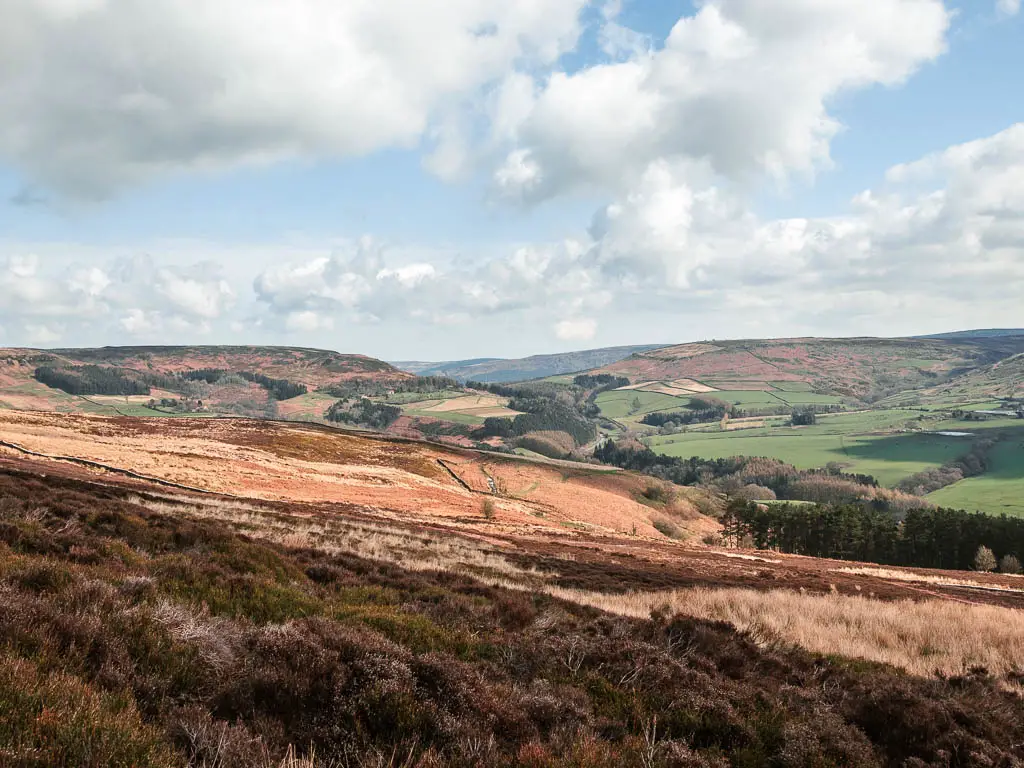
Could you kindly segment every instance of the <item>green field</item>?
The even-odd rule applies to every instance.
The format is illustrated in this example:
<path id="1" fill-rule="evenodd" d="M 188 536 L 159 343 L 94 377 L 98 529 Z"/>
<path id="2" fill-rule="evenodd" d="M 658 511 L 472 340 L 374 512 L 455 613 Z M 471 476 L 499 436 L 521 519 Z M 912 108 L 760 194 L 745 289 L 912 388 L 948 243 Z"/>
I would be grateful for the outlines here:
<path id="1" fill-rule="evenodd" d="M 658 411 L 681 409 L 685 408 L 690 402 L 690 396 L 682 397 L 676 397 L 660 393 L 635 390 L 614 390 L 601 393 L 595 400 L 603 415 L 608 418 L 620 420 L 633 417 L 637 420 L 646 414 Z"/>
<path id="2" fill-rule="evenodd" d="M 704 396 L 717 399 L 747 411 L 763 411 L 773 409 L 786 409 L 803 405 L 840 405 L 844 401 L 839 397 L 808 392 L 809 386 L 803 382 L 784 382 L 781 384 L 794 387 L 791 391 L 773 391 L 752 389 L 740 390 L 721 390 L 700 394 L 675 396 L 661 393 L 636 390 L 617 390 L 601 393 L 595 400 L 605 418 L 630 421 L 637 423 L 648 413 L 686 408 L 691 398 Z M 641 405 L 635 405 L 638 399 Z"/>
<path id="3" fill-rule="evenodd" d="M 913 411 L 868 411 L 820 416 L 817 425 L 796 428 L 780 423 L 759 428 L 722 431 L 715 425 L 707 427 L 707 431 L 689 431 L 681 434 L 652 437 L 649 442 L 652 449 L 663 454 L 684 458 L 695 456 L 712 459 L 743 455 L 776 458 L 803 469 L 821 468 L 831 462 L 841 463 L 846 471 L 873 475 L 883 485 L 892 486 L 911 474 L 940 465 L 967 452 L 970 447 L 970 439 L 912 432 L 883 433 L 887 430 L 921 427 L 921 414 Z"/>
<path id="4" fill-rule="evenodd" d="M 990 514 L 1004 514 L 1017 517 L 1024 517 L 1024 429 L 1000 442 L 991 453 L 989 470 L 983 475 L 967 479 L 929 494 L 927 499 L 940 506 L 965 509 L 971 511 L 978 510 Z"/>
<path id="5" fill-rule="evenodd" d="M 770 392 L 757 390 L 720 390 L 713 392 L 707 393 L 707 397 L 712 397 L 730 404 L 742 407 L 748 406 L 759 407 L 779 407 L 787 405 L 784 401 Z"/>
<path id="6" fill-rule="evenodd" d="M 401 405 L 428 400 L 445 400 L 465 396 L 468 392 L 464 390 L 443 390 L 445 391 L 427 392 L 399 392 L 380 398 L 375 397 L 371 399 L 395 405 Z"/>
<path id="7" fill-rule="evenodd" d="M 407 408 L 402 410 L 405 415 L 436 420 L 446 421 L 469 425 L 481 425 L 484 421 L 484 417 L 450 411 L 432 411 L 417 409 Z"/>
<path id="8" fill-rule="evenodd" d="M 873 475 L 881 485 L 892 486 L 911 474 L 939 465 L 964 453 L 969 448 L 969 440 L 922 434 L 844 436 L 840 435 L 805 435 L 791 429 L 791 433 L 754 437 L 734 437 L 727 433 L 694 433 L 676 436 L 696 438 L 652 445 L 657 452 L 682 458 L 697 456 L 708 459 L 725 458 L 738 455 L 776 458 L 802 469 L 822 468 L 831 462 L 841 463 L 845 471 Z"/>

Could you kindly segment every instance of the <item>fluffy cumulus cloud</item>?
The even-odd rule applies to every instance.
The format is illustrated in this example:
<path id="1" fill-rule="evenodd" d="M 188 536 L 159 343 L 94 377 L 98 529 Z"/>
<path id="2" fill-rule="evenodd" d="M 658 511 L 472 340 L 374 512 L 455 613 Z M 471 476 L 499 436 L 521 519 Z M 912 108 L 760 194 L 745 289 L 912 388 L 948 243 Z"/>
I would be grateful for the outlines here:
<path id="1" fill-rule="evenodd" d="M 19 168 L 28 191 L 74 197 L 103 196 L 159 174 L 303 157 L 346 156 L 393 146 L 419 146 L 427 169 L 449 182 L 482 170 L 501 199 L 531 203 L 585 189 L 605 200 L 588 221 L 566 222 L 563 240 L 468 249 L 389 246 L 386 236 L 314 244 L 299 250 L 206 246 L 190 257 L 81 258 L 51 264 L 28 249 L 0 251 L 0 325 L 8 342 L 41 343 L 115 339 L 334 342 L 387 327 L 392 349 L 408 355 L 400 337 L 424 326 L 486 344 L 496 329 L 563 346 L 609 340 L 609 325 L 629 328 L 615 342 L 794 333 L 907 333 L 933 326 L 1019 325 L 1024 271 L 1024 124 L 893 168 L 834 217 L 767 219 L 755 213 L 748 196 L 766 180 L 810 179 L 830 167 L 830 145 L 842 125 L 830 109 L 836 96 L 853 89 L 898 85 L 944 52 L 952 14 L 941 0 L 702 0 L 658 43 L 619 24 L 620 3 L 579 0 L 397 0 L 178 3 L 154 0 L 142 7 L 127 0 L 23 0 L 6 5 L 0 32 L 0 159 Z M 560 55 L 578 45 L 582 8 L 596 5 L 598 63 L 562 71 Z M 1000 0 L 1003 15 L 1018 13 L 1020 2 Z"/>
<path id="2" fill-rule="evenodd" d="M 318 316 L 344 316 L 351 320 L 448 323 L 512 313 L 548 320 L 555 339 L 578 342 L 596 338 L 600 316 L 659 312 L 690 328 L 694 319 L 737 333 L 784 333 L 789 329 L 848 331 L 879 334 L 917 331 L 922 318 L 946 317 L 949 327 L 982 323 L 1019 324 L 1020 297 L 1024 295 L 1024 191 L 1018 182 L 1024 172 L 1024 124 L 890 170 L 877 188 L 859 194 L 844 214 L 831 217 L 765 220 L 751 213 L 736 194 L 710 183 L 715 174 L 689 162 L 653 161 L 629 191 L 596 213 L 588 238 L 519 249 L 483 262 L 387 266 L 387 251 L 367 241 L 346 254 L 272 268 L 256 279 L 256 291 L 275 317 L 291 325 Z"/>
<path id="3" fill-rule="evenodd" d="M 748 212 L 737 198 L 714 186 L 693 189 L 688 182 L 697 175 L 691 169 L 658 162 L 649 167 L 634 190 L 599 213 L 593 226 L 594 242 L 581 263 L 593 273 L 594 283 L 618 285 L 620 303 L 651 307 L 658 300 L 682 313 L 714 309 L 726 315 L 775 324 L 777 333 L 787 328 L 828 329 L 882 333 L 912 332 L 923 318 L 945 317 L 950 327 L 983 323 L 1020 324 L 1020 297 L 1024 295 L 1024 190 L 1018 182 L 1024 173 L 1024 127 L 1022 123 L 988 138 L 959 145 L 916 162 L 891 168 L 878 188 L 856 196 L 847 214 L 817 219 L 762 220 Z"/>
<path id="4" fill-rule="evenodd" d="M 209 332 L 214 324 L 227 317 L 235 302 L 234 290 L 221 275 L 221 267 L 214 263 L 202 262 L 187 266 L 163 265 L 148 256 L 110 259 L 102 265 L 53 265 L 34 254 L 14 254 L 0 261 L 0 326 L 4 327 L 9 341 L 16 343 L 45 344 L 72 339 L 102 341 L 104 334 L 119 338 L 146 339 L 167 338 L 167 332 L 184 332 L 200 336 Z"/>
<path id="5" fill-rule="evenodd" d="M 518 104 L 519 122 L 503 131 L 514 143 L 493 174 L 500 193 L 515 199 L 535 200 L 581 186 L 616 187 L 639 174 L 655 159 L 706 160 L 718 174 L 739 177 L 768 173 L 781 177 L 794 172 L 810 172 L 829 164 L 829 143 L 841 126 L 826 108 L 829 100 L 841 92 L 877 84 L 896 85 L 943 52 L 951 15 L 940 0 L 873 0 L 869 3 L 815 0 L 705 0 L 694 15 L 681 17 L 660 49 L 632 47 L 627 58 L 569 73 L 556 72 L 530 94 L 529 105 Z"/>
<path id="6" fill-rule="evenodd" d="M 409 251 L 366 238 L 324 249 L 312 248 L 289 260 L 272 248 L 255 253 L 248 268 L 227 275 L 217 262 L 239 261 L 237 250 L 208 249 L 205 260 L 183 263 L 142 256 L 50 269 L 40 257 L 14 254 L 0 262 L 0 321 L 7 343 L 107 342 L 114 338 L 160 341 L 176 338 L 248 341 L 270 338 L 330 345 L 341 339 L 393 337 L 420 329 L 483 339 L 498 329 L 515 328 L 518 335 L 572 346 L 599 339 L 625 322 L 663 341 L 704 336 L 833 333 L 896 334 L 958 326 L 1019 325 L 1024 274 L 1024 130 L 1024 124 L 890 169 L 874 188 L 858 194 L 844 213 L 824 218 L 762 219 L 706 167 L 687 161 L 653 161 L 630 188 L 595 213 L 588 234 L 562 241 L 516 247 L 470 258 L 450 251 Z"/>
<path id="7" fill-rule="evenodd" d="M 547 66 L 577 42 L 579 12 L 587 0 L 519 0 L 513 4 L 488 0 L 348 0 L 293 0 L 287 3 L 238 0 L 182 3 L 171 0 L 16 0 L 4 3 L 0 29 L 0 152 L 32 181 L 73 196 L 101 196 L 163 172 L 267 162 L 289 157 L 359 154 L 390 146 L 413 146 L 456 105 L 516 67 Z"/>

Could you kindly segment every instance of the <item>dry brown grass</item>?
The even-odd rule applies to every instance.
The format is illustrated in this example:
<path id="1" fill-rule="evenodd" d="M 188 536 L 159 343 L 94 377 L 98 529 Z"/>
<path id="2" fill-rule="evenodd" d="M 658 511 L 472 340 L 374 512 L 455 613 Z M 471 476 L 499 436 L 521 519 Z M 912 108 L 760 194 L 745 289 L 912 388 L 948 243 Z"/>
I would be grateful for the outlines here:
<path id="1" fill-rule="evenodd" d="M 648 617 L 653 609 L 662 609 L 702 619 L 725 621 L 763 642 L 784 642 L 815 652 L 888 663 L 919 675 L 956 674 L 979 665 L 999 675 L 1024 669 L 1024 613 L 1007 608 L 940 601 L 908 602 L 884 602 L 859 596 L 817 595 L 780 590 L 760 591 L 745 589 L 704 589 L 613 595 L 547 586 L 544 590 L 555 596 L 617 614 L 638 617 Z"/>
<path id="2" fill-rule="evenodd" d="M 240 533 L 293 548 L 311 548 L 331 554 L 346 553 L 373 560 L 393 563 L 414 571 L 436 570 L 478 576 L 517 578 L 527 584 L 535 584 L 540 575 L 537 570 L 521 568 L 484 543 L 449 533 L 432 533 L 418 532 L 379 520 L 358 521 L 339 516 L 295 514 L 251 504 L 218 499 L 189 499 L 183 503 L 181 498 L 163 496 L 166 501 L 135 496 L 131 501 L 163 514 L 223 521 Z"/>
<path id="3" fill-rule="evenodd" d="M 537 591 L 614 614 L 644 618 L 657 608 L 702 619 L 726 621 L 764 643 L 792 644 L 813 652 L 859 658 L 891 664 L 918 675 L 955 674 L 980 665 L 999 675 L 1024 669 L 1024 613 L 1006 608 L 936 600 L 888 602 L 857 596 L 807 594 L 783 590 L 763 591 L 733 588 L 611 594 L 559 587 L 549 582 L 558 576 L 519 567 L 487 544 L 446 532 L 417 532 L 383 520 L 358 521 L 337 516 L 291 514 L 267 507 L 213 499 L 182 499 L 168 496 L 166 501 L 139 497 L 134 501 L 164 514 L 217 519 L 248 535 L 293 547 L 313 548 L 330 553 L 348 553 L 375 560 L 395 563 L 411 570 L 439 570 L 482 577 L 488 582 L 522 591 Z M 911 580 L 912 573 L 882 569 L 838 569 L 844 571 Z M 957 579 L 933 577 L 952 584 Z"/>
<path id="4" fill-rule="evenodd" d="M 836 572 L 855 575 L 873 576 L 881 579 L 946 586 L 960 586 L 1010 592 L 1024 592 L 1024 588 L 1016 588 L 995 583 L 991 583 L 940 575 L 922 574 L 914 572 L 882 568 L 866 567 L 845 567 L 836 569 Z M 1000 574 L 1001 578 L 1009 576 L 1008 574 Z"/>

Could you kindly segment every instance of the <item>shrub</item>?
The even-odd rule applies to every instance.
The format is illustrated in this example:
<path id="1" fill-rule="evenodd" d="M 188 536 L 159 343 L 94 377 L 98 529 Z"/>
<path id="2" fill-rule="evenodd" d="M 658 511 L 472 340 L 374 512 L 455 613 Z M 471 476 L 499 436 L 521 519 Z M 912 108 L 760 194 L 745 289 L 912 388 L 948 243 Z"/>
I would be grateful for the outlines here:
<path id="1" fill-rule="evenodd" d="M 985 572 L 995 571 L 997 565 L 997 560 L 992 550 L 986 546 L 980 545 L 976 552 L 973 561 L 974 570 Z"/>
<path id="2" fill-rule="evenodd" d="M 1020 574 L 1022 570 L 1021 564 L 1018 558 L 1013 555 L 1004 555 L 999 562 L 999 572 L 1007 574 Z"/>
<path id="3" fill-rule="evenodd" d="M 488 498 L 483 500 L 481 507 L 483 516 L 489 520 L 494 518 L 496 513 L 496 506 L 493 499 Z"/>
<path id="4" fill-rule="evenodd" d="M 672 539 L 682 539 L 685 535 L 684 531 L 672 521 L 665 518 L 657 518 L 652 521 L 653 527 L 665 536 Z"/>
<path id="5" fill-rule="evenodd" d="M 73 676 L 61 673 L 44 674 L 32 662 L 3 656 L 0 660 L 0 764 L 15 766 L 111 766 L 115 768 L 170 767 L 181 765 L 181 760 L 161 741 L 159 731 L 144 724 L 133 702 L 124 695 L 99 693 Z"/>
<path id="6" fill-rule="evenodd" d="M 662 483 L 653 482 L 647 484 L 645 488 L 641 493 L 642 498 L 656 504 L 666 504 L 673 500 L 673 494 L 670 488 L 666 484 Z"/>

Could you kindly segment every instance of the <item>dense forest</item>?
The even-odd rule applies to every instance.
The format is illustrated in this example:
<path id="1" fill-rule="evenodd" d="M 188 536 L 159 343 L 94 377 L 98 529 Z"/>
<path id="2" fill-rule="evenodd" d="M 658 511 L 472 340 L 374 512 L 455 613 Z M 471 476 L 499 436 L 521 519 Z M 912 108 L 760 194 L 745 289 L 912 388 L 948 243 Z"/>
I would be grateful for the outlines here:
<path id="1" fill-rule="evenodd" d="M 334 383 L 320 387 L 317 391 L 334 397 L 347 398 L 359 396 L 370 397 L 381 397 L 396 393 L 415 392 L 426 395 L 433 392 L 456 391 L 463 389 L 463 385 L 453 379 L 441 376 L 418 376 L 413 377 L 390 379 L 355 379 Z"/>
<path id="2" fill-rule="evenodd" d="M 62 368 L 56 368 L 48 366 L 39 367 L 34 372 L 34 378 L 47 386 L 75 395 L 149 395 L 150 386 L 137 378 L 128 376 L 118 369 L 89 365 Z"/>
<path id="3" fill-rule="evenodd" d="M 582 374 L 574 377 L 573 382 L 574 385 L 583 389 L 592 390 L 605 391 L 630 385 L 630 380 L 624 377 L 607 374 Z"/>
<path id="4" fill-rule="evenodd" d="M 285 400 L 305 394 L 309 391 L 306 386 L 281 379 L 275 379 L 261 374 L 244 371 L 234 372 L 223 369 L 206 368 L 187 371 L 181 374 L 182 379 L 190 381 L 203 381 L 209 384 L 215 384 L 230 376 L 235 375 L 246 381 L 258 384 L 267 391 L 269 396 L 275 400 Z"/>
<path id="5" fill-rule="evenodd" d="M 532 432 L 547 431 L 557 431 L 569 433 L 578 446 L 592 441 L 597 435 L 596 426 L 592 419 L 598 414 L 597 406 L 587 400 L 585 391 L 582 387 L 546 382 L 532 382 L 509 385 L 470 382 L 466 386 L 509 398 L 508 408 L 522 412 L 513 419 L 487 419 L 483 432 L 484 436 L 520 437 Z"/>
<path id="6" fill-rule="evenodd" d="M 906 566 L 960 570 L 972 569 L 979 547 L 987 547 L 999 558 L 1012 557 L 1019 561 L 1024 555 L 1024 520 L 1005 516 L 998 517 L 943 508 L 920 508 L 908 510 L 901 521 L 886 510 L 858 504 L 826 505 L 759 504 L 738 501 L 730 504 L 723 520 L 725 537 L 733 543 L 744 543 L 753 547 L 809 556 Z"/>
<path id="7" fill-rule="evenodd" d="M 377 429 L 385 429 L 401 416 L 402 412 L 400 407 L 380 403 L 376 403 L 366 398 L 359 398 L 354 401 L 340 400 L 332 404 L 325 412 L 324 418 L 329 421 L 337 423 L 345 423 Z"/>

